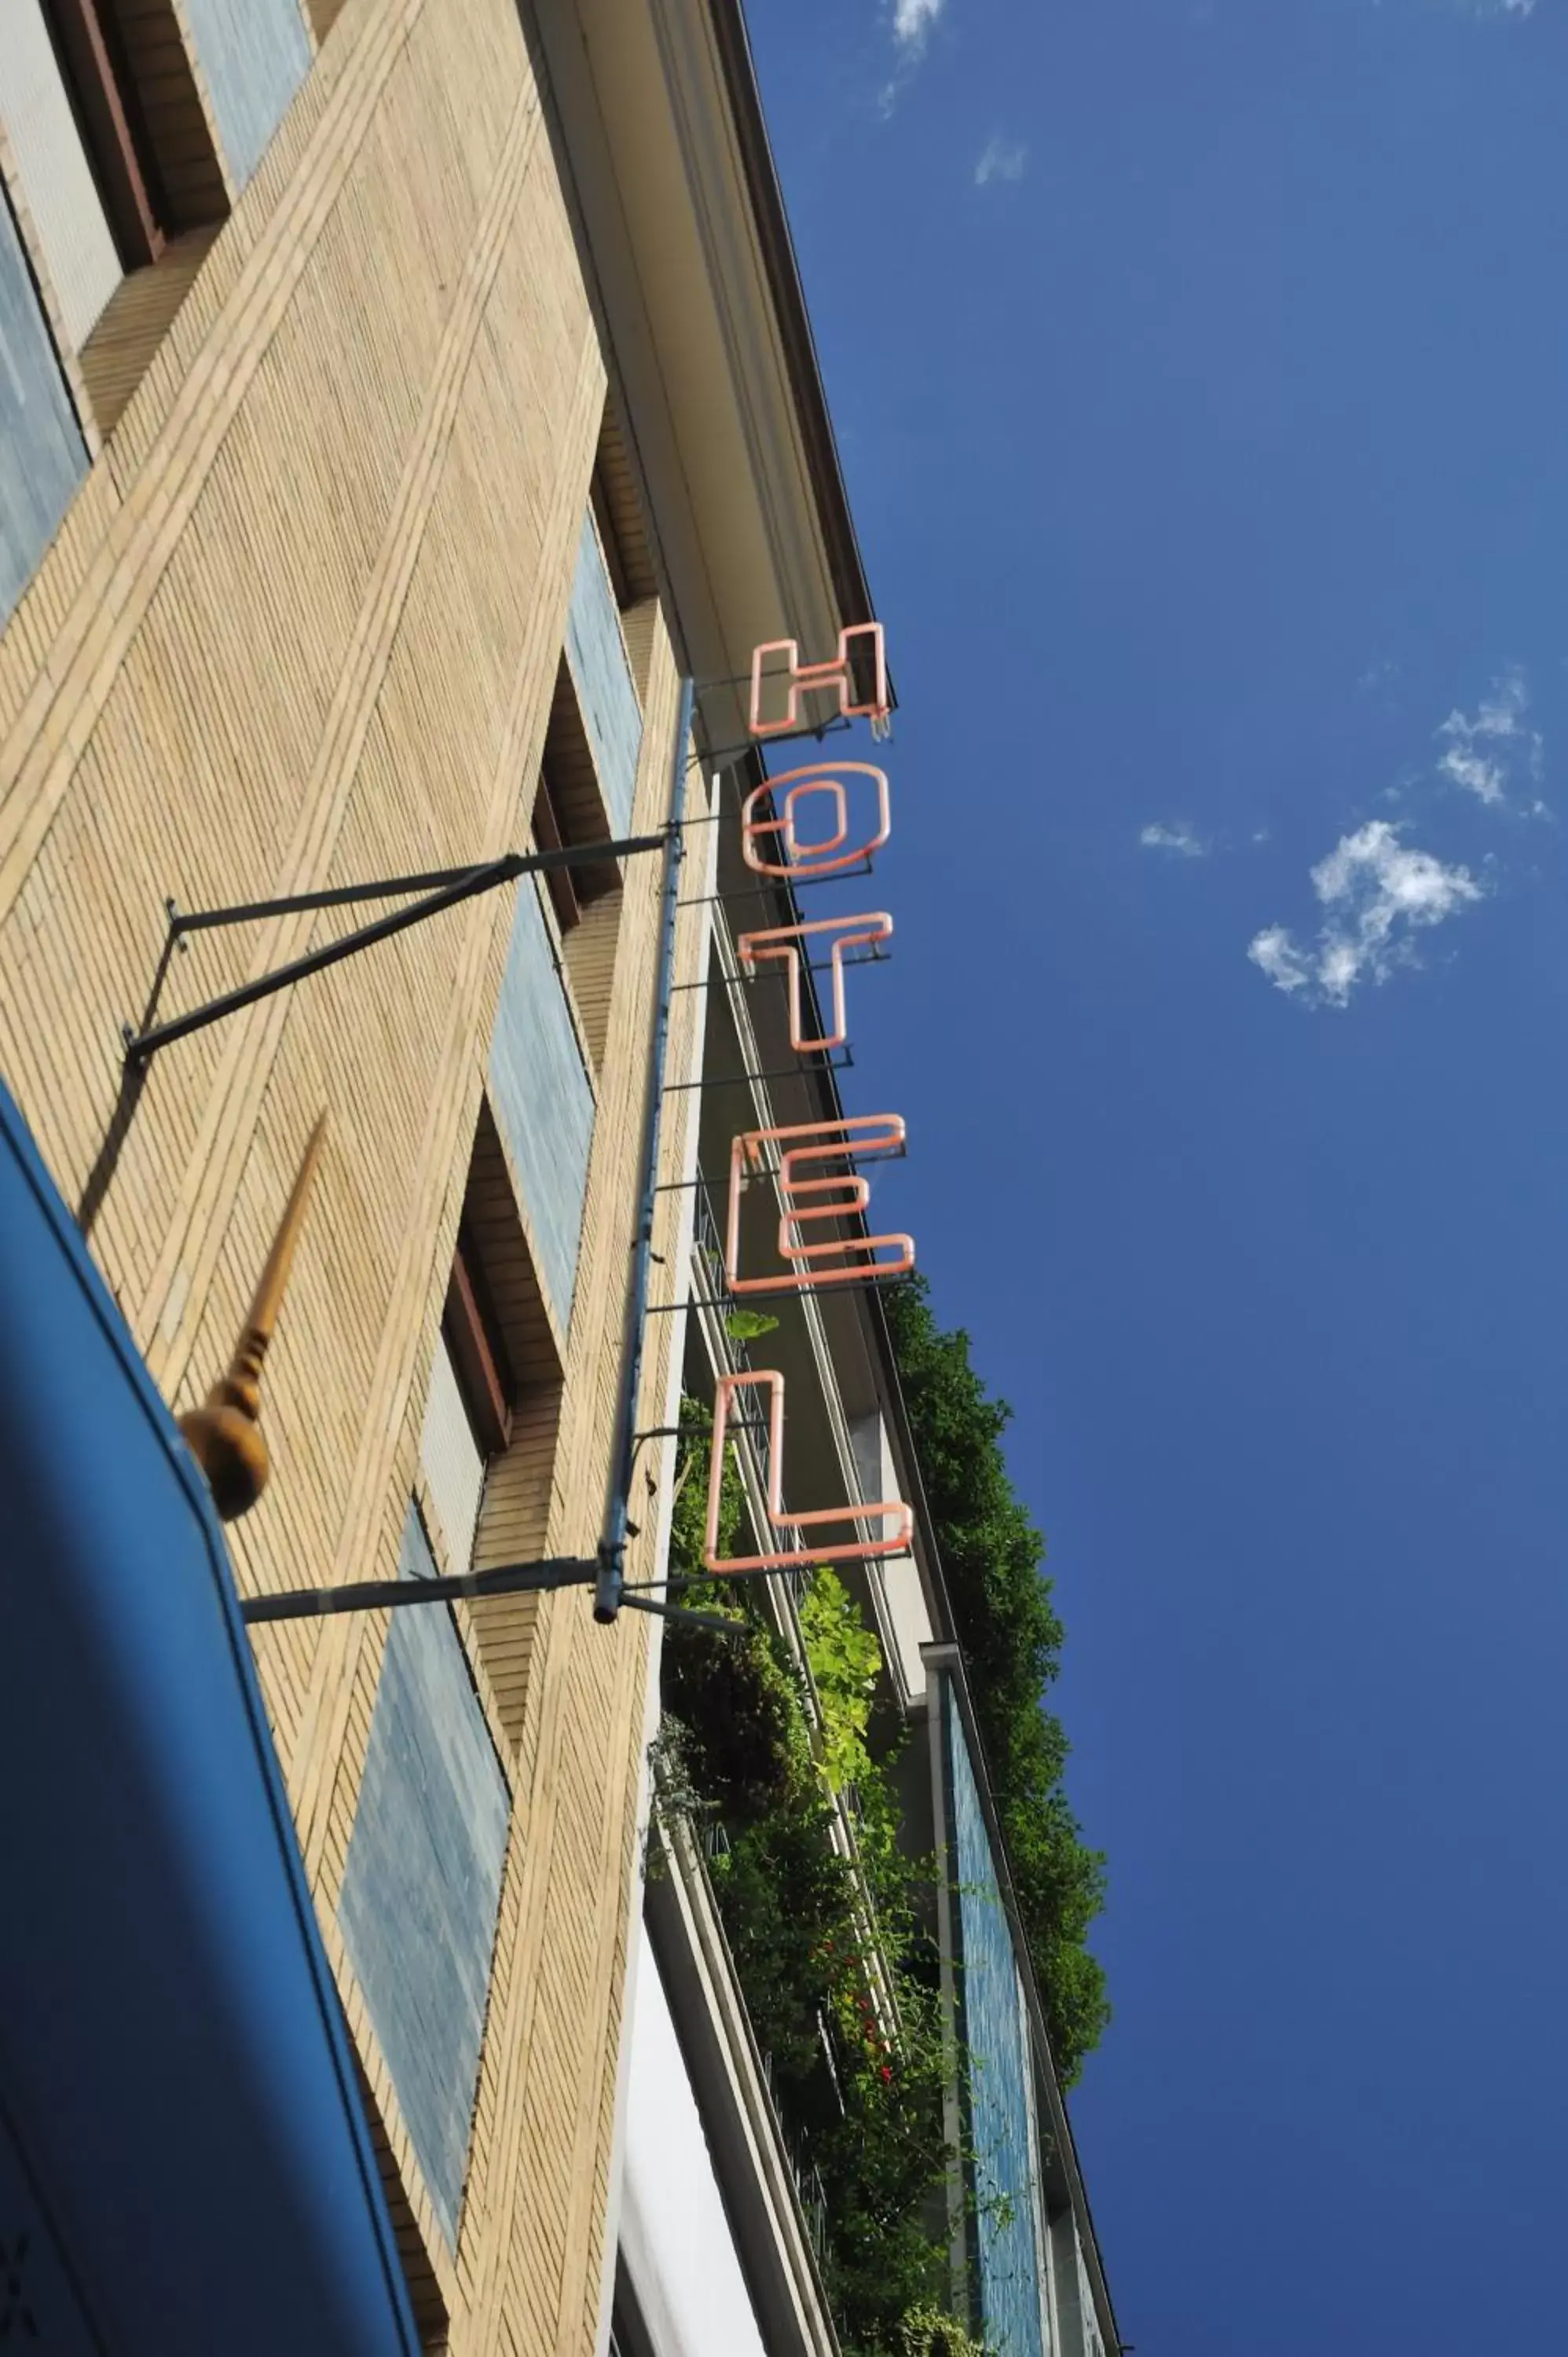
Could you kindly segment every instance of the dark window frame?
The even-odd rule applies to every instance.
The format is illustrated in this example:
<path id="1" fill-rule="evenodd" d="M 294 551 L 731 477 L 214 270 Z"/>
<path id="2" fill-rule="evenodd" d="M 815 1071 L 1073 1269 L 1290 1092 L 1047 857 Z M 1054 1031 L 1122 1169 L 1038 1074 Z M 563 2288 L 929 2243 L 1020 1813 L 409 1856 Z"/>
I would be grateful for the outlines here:
<path id="1" fill-rule="evenodd" d="M 510 1440 L 515 1384 L 500 1329 L 471 1236 L 460 1226 L 442 1320 L 442 1330 L 478 1447 L 487 1461 L 505 1450 Z"/>
<path id="2" fill-rule="evenodd" d="M 654 2342 L 642 2316 L 640 2306 L 629 2278 L 623 2255 L 618 2253 L 609 2340 L 609 2357 L 655 2357 Z"/>
<path id="3" fill-rule="evenodd" d="M 61 77 L 125 274 L 158 260 L 166 242 L 166 210 L 135 88 L 113 16 L 95 0 L 40 0 Z"/>
<path id="4" fill-rule="evenodd" d="M 532 820 L 534 840 L 542 852 L 565 848 L 569 840 L 563 829 L 556 797 L 552 787 L 547 765 L 541 766 Z M 546 871 L 544 878 L 562 935 L 567 934 L 581 922 L 582 904 L 573 870 L 561 868 Z"/>

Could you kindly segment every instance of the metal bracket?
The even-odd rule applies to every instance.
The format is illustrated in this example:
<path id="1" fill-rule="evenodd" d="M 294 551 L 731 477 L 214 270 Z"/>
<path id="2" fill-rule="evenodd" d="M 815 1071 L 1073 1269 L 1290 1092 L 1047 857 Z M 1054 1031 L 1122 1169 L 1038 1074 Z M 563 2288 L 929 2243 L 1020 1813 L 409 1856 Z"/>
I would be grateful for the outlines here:
<path id="1" fill-rule="evenodd" d="M 618 1607 L 655 1615 L 671 1623 L 701 1628 L 726 1637 L 737 1638 L 749 1634 L 750 1624 L 745 1620 L 659 1602 L 622 1587 L 618 1598 Z"/>
<path id="2" fill-rule="evenodd" d="M 854 721 L 835 714 L 816 724 L 807 724 L 789 730 L 770 733 L 765 739 L 749 738 L 714 749 L 704 748 L 703 759 L 714 770 L 726 770 L 745 756 L 757 753 L 762 748 L 810 739 L 821 743 L 829 737 L 854 732 Z M 698 693 L 703 694 L 728 688 L 750 688 L 750 673 L 732 679 L 705 681 L 699 684 Z"/>
<path id="3" fill-rule="evenodd" d="M 656 833 L 528 854 L 510 854 L 489 863 L 289 896 L 206 911 L 186 912 L 168 900 L 168 931 L 142 1028 L 124 1026 L 124 1062 L 133 1071 L 143 1071 L 157 1050 L 466 900 L 530 875 L 595 865 L 665 848 L 669 827 Z M 193 932 L 414 894 L 426 897 L 160 1025 L 151 1021 L 172 954 Z"/>
<path id="4" fill-rule="evenodd" d="M 249 1625 L 284 1620 L 510 1595 L 596 1587 L 604 1566 L 600 1560 L 567 1557 L 502 1566 L 459 1576 L 360 1581 L 338 1587 L 295 1590 L 242 1598 L 241 1618 Z M 639 1589 L 619 1591 L 618 1601 L 625 1606 L 666 1619 L 734 1636 L 746 1624 L 660 1601 Z M 678 1574 L 673 1581 L 654 1583 L 660 1586 L 694 1585 Z"/>
<path id="5" fill-rule="evenodd" d="M 599 1574 L 597 1560 L 564 1557 L 429 1578 L 360 1581 L 337 1587 L 300 1589 L 242 1598 L 241 1616 L 248 1624 L 336 1615 L 341 1613 L 532 1592 L 549 1592 L 574 1586 L 592 1586 Z"/>
<path id="6" fill-rule="evenodd" d="M 725 905 L 741 899 L 775 900 L 787 889 L 795 895 L 815 885 L 826 883 L 842 884 L 861 877 L 870 877 L 875 872 L 873 860 L 868 856 L 860 864 L 826 875 L 784 876 L 757 887 L 736 886 L 731 888 L 683 897 L 679 904 L 682 908 L 707 905 Z"/>
<path id="7" fill-rule="evenodd" d="M 802 1057 L 818 1055 L 823 1060 L 817 1062 L 802 1061 L 795 1066 L 705 1076 L 697 1080 L 663 1084 L 665 1094 L 671 1093 L 758 1083 L 775 1080 L 796 1080 L 826 1071 L 841 1071 L 854 1067 L 853 1052 L 809 1049 L 800 1051 Z"/>
<path id="8" fill-rule="evenodd" d="M 738 979 L 724 970 L 714 970 L 694 981 L 674 984 L 673 989 L 677 994 L 721 986 L 729 986 Z M 890 953 L 877 947 L 864 954 L 845 956 L 840 963 L 843 970 L 872 963 L 890 962 Z M 786 985 L 789 978 L 780 966 L 775 964 L 750 974 L 741 974 L 737 981 L 747 988 L 754 983 L 774 980 Z M 831 974 L 833 970 L 832 960 L 803 960 L 801 970 L 811 974 Z M 682 905 L 695 905 L 690 900 Z"/>
<path id="9" fill-rule="evenodd" d="M 648 1315 L 671 1314 L 682 1309 L 706 1309 L 732 1313 L 755 1302 L 822 1297 L 831 1291 L 835 1294 L 850 1293 L 886 1283 L 897 1283 L 908 1273 L 901 1269 L 888 1269 L 885 1275 L 876 1275 L 868 1267 L 852 1279 L 831 1283 L 780 1284 L 746 1294 L 744 1299 L 732 1296 L 708 1297 L 693 1294 L 683 1299 L 649 1303 Z"/>

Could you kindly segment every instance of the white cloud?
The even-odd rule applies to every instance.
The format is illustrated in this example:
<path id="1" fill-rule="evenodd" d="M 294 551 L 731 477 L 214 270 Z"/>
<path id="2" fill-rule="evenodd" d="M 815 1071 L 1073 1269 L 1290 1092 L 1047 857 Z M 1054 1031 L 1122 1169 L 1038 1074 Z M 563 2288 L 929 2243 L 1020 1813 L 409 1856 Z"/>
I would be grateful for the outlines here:
<path id="1" fill-rule="evenodd" d="M 1524 675 L 1518 668 L 1509 671 L 1480 705 L 1473 720 L 1455 708 L 1434 734 L 1447 742 L 1437 764 L 1439 774 L 1477 797 L 1485 804 L 1496 806 L 1508 802 L 1508 787 L 1521 766 L 1532 780 L 1539 780 L 1543 770 L 1543 737 L 1525 721 L 1530 701 Z"/>
<path id="2" fill-rule="evenodd" d="M 932 28 L 941 15 L 947 0 L 890 0 L 887 20 L 897 59 L 893 75 L 878 93 L 878 110 L 885 119 L 893 114 L 902 92 L 921 62 Z"/>
<path id="3" fill-rule="evenodd" d="M 1015 183 L 1022 179 L 1027 156 L 1027 147 L 1023 142 L 1006 140 L 999 132 L 991 136 L 975 167 L 973 178 L 976 186 L 983 187 L 995 180 Z"/>
<path id="4" fill-rule="evenodd" d="M 1279 988 L 1289 993 L 1306 987 L 1313 979 L 1311 965 L 1296 947 L 1285 928 L 1276 925 L 1260 931 L 1249 946 L 1248 955 Z"/>
<path id="5" fill-rule="evenodd" d="M 1513 738 L 1521 734 L 1522 716 L 1528 707 L 1529 696 L 1522 673 L 1516 669 L 1509 672 L 1500 683 L 1495 683 L 1493 696 L 1481 702 L 1476 722 L 1471 725 L 1474 733 L 1500 739 Z M 1452 716 L 1464 725 L 1462 716 Z"/>
<path id="6" fill-rule="evenodd" d="M 1505 774 L 1500 762 L 1475 752 L 1468 745 L 1453 745 L 1442 757 L 1438 764 L 1439 771 L 1452 781 L 1475 793 L 1483 803 L 1495 804 L 1505 801 Z"/>
<path id="7" fill-rule="evenodd" d="M 1153 823 L 1141 829 L 1139 841 L 1142 847 L 1164 850 L 1187 857 L 1197 858 L 1208 856 L 1210 845 L 1197 835 L 1188 823 L 1181 822 L 1173 825 L 1163 823 Z"/>
<path id="8" fill-rule="evenodd" d="M 1326 918 L 1313 946 L 1303 949 L 1285 928 L 1275 924 L 1257 933 L 1247 953 L 1276 987 L 1312 1004 L 1345 1007 L 1357 985 L 1367 978 L 1380 984 L 1399 966 L 1416 963 L 1414 933 L 1435 925 L 1482 898 L 1483 888 L 1464 866 L 1446 866 L 1431 854 L 1405 845 L 1398 824 L 1377 820 L 1341 838 L 1332 852 L 1311 870 L 1311 881 Z"/>
<path id="9" fill-rule="evenodd" d="M 931 28 L 941 12 L 945 0 L 893 0 L 892 28 L 895 43 L 901 52 L 909 58 L 918 58 L 923 51 Z"/>

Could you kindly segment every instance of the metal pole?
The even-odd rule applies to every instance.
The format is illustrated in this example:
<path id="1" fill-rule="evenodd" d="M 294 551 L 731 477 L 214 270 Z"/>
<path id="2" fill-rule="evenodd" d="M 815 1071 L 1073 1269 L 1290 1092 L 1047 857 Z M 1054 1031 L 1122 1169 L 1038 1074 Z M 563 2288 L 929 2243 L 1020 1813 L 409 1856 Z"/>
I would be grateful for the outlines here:
<path id="1" fill-rule="evenodd" d="M 355 1582 L 333 1587 L 302 1589 L 242 1598 L 241 1618 L 248 1624 L 327 1616 L 349 1612 L 528 1592 L 547 1591 L 593 1583 L 598 1568 L 595 1561 L 567 1557 L 478 1571 L 461 1576 Z"/>
<path id="2" fill-rule="evenodd" d="M 594 1610 L 598 1622 L 614 1621 L 622 1598 L 630 1495 L 636 1464 L 638 1408 L 645 1347 L 654 1225 L 659 1196 L 658 1180 L 665 1069 L 671 1024 L 681 872 L 684 853 L 682 822 L 693 705 L 693 684 L 688 677 L 682 684 L 673 756 L 667 828 L 655 1016 L 650 1047 L 642 1178 L 617 1439 L 616 1476 L 605 1536 L 600 1548 Z"/>
<path id="3" fill-rule="evenodd" d="M 596 1560 L 566 1557 L 493 1568 L 459 1576 L 358 1581 L 332 1587 L 293 1590 L 241 1598 L 241 1619 L 252 1624 L 533 1592 L 551 1592 L 596 1585 L 600 1566 Z M 693 1612 L 656 1598 L 640 1590 L 626 1590 L 620 1597 L 621 1605 L 733 1635 L 746 1625 L 714 1614 Z M 706 1584 L 693 1577 L 677 1577 L 673 1582 L 653 1584 L 682 1588 Z M 744 1573 L 725 1576 L 739 1578 L 762 1576 Z"/>

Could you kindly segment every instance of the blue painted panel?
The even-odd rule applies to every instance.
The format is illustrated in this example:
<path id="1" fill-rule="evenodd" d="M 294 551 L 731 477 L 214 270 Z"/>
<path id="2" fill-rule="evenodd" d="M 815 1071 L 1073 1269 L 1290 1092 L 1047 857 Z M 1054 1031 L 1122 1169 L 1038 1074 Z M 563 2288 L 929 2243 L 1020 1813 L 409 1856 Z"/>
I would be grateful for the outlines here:
<path id="1" fill-rule="evenodd" d="M 590 509 L 584 519 L 567 623 L 566 656 L 613 831 L 624 834 L 629 828 L 642 733 L 642 716 L 628 664 L 613 590 L 605 568 Z"/>
<path id="2" fill-rule="evenodd" d="M 508 1827 L 510 1797 L 448 1607 L 434 1604 L 395 1612 L 372 1719 L 364 1780 L 348 1857 L 338 1918 L 421 2168 L 448 2243 L 456 2245 Z M 435 1569 L 416 1510 L 410 1506 L 400 1573 L 409 1578 L 433 1577 Z"/>
<path id="3" fill-rule="evenodd" d="M 1016 1964 L 977 1785 L 951 1684 L 944 1679 L 944 1709 L 948 1738 L 953 1879 L 958 1892 L 961 2030 L 970 2067 L 970 2134 L 972 2149 L 982 2317 L 985 2344 L 1000 2357 L 1044 2357 L 1040 2261 L 1036 2229 L 1037 2166 L 1032 2147 L 1028 2091 L 1030 2050 Z"/>
<path id="4" fill-rule="evenodd" d="M 564 1331 L 570 1319 L 595 1114 L 595 1100 L 556 967 L 553 945 L 533 887 L 526 879 L 521 888 L 490 1052 L 490 1094 L 496 1118 L 512 1157 L 542 1263 L 539 1274 Z"/>
<path id="5" fill-rule="evenodd" d="M 8 201 L 0 190 L 0 625 L 16 606 L 60 523 L 76 488 L 88 470 L 88 457 Z"/>
<path id="6" fill-rule="evenodd" d="M 205 77 L 226 162 L 236 183 L 242 187 L 251 178 L 295 93 L 310 70 L 311 49 L 298 0 L 185 0 L 196 49 Z"/>
<path id="7" fill-rule="evenodd" d="M 342 2013 L 315 1916 L 221 1535 L 206 1488 L 12 1102 L 0 1086 L 0 1851 L 5 1873 L 0 1994 L 0 2345 L 144 2357 L 215 2351 L 238 2357 L 417 2357 L 419 2343 L 354 2076 Z M 82 1434 L 91 1433 L 91 1479 L 83 1479 Z"/>

